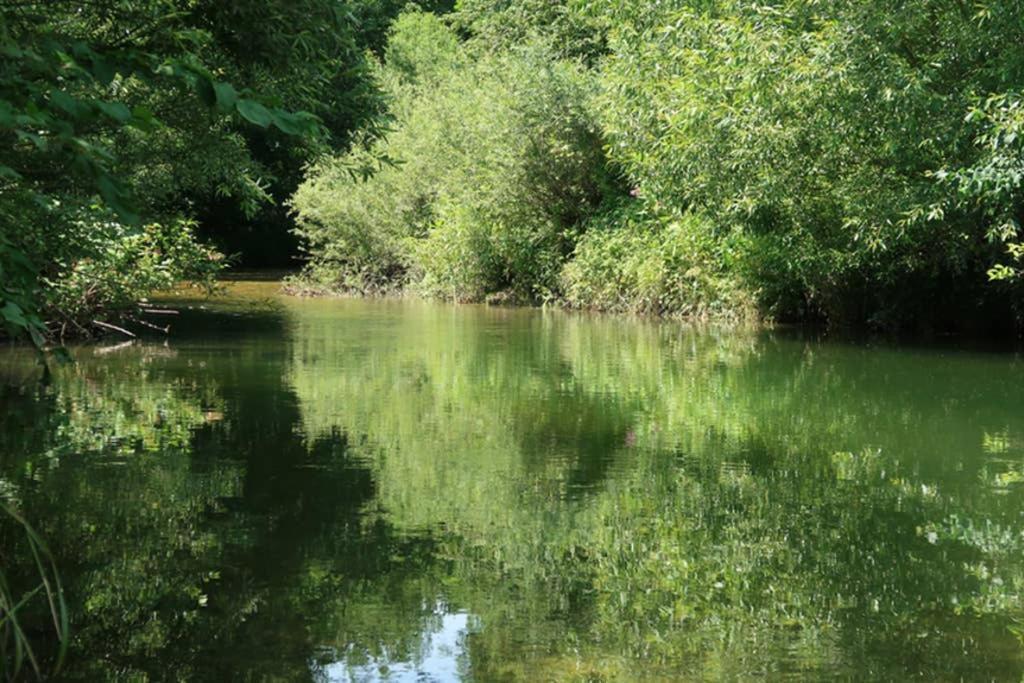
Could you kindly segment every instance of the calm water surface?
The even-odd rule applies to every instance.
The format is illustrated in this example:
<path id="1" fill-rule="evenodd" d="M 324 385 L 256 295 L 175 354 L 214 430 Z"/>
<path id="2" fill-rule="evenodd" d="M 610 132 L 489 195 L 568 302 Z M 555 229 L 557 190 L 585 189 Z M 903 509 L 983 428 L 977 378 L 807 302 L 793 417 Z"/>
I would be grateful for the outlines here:
<path id="1" fill-rule="evenodd" d="M 824 343 L 783 334 L 693 330 L 677 325 L 539 311 L 360 300 L 299 300 L 276 295 L 274 283 L 235 283 L 228 296 L 182 312 L 169 338 L 74 349 L 75 362 L 44 373 L 25 349 L 0 349 L 0 496 L 18 507 L 52 546 L 72 611 L 73 640 L 65 677 L 84 680 L 475 681 L 591 681 L 708 679 L 1021 680 L 1024 667 L 1024 365 L 1015 354 Z M 30 567 L 16 529 L 0 525 L 0 559 L 10 582 L 27 582 Z M 41 619 L 30 627 L 42 652 L 47 645 Z"/>

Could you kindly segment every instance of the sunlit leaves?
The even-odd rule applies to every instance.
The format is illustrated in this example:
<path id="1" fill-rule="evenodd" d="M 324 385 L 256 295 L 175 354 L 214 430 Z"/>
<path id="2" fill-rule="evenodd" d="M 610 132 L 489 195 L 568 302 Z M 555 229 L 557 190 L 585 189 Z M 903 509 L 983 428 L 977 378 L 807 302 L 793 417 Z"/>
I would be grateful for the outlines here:
<path id="1" fill-rule="evenodd" d="M 983 244 L 987 235 L 1000 234 L 1015 205 L 1020 176 L 1014 89 L 1024 76 L 1024 60 L 1001 47 L 1022 21 L 1019 6 L 1011 4 L 945 5 L 924 0 L 895 6 L 794 1 L 764 6 L 726 0 L 704 3 L 680 1 L 629 9 L 617 2 L 605 3 L 621 23 L 611 33 L 612 56 L 604 63 L 603 124 L 610 137 L 609 154 L 625 166 L 650 199 L 707 214 L 715 224 L 749 233 L 751 250 L 739 261 L 771 311 L 801 315 L 814 309 L 833 317 L 843 316 L 844 303 L 870 289 L 873 307 L 884 308 L 904 297 L 908 305 L 897 317 L 921 315 L 920 298 L 908 297 L 908 285 L 945 273 L 966 291 L 977 291 L 996 252 Z"/>
<path id="2" fill-rule="evenodd" d="M 423 293 L 456 300 L 548 301 L 558 295 L 558 274 L 584 218 L 594 211 L 610 185 L 597 129 L 587 105 L 595 83 L 578 65 L 559 60 L 551 47 L 534 43 L 491 54 L 474 54 L 434 15 L 410 11 L 397 20 L 386 50 L 381 80 L 391 94 L 395 129 L 372 145 L 317 165 L 291 200 L 299 218 L 299 230 L 315 260 L 309 274 L 328 287 L 369 291 L 412 285 Z M 395 161 L 386 165 L 375 163 L 384 157 Z"/>

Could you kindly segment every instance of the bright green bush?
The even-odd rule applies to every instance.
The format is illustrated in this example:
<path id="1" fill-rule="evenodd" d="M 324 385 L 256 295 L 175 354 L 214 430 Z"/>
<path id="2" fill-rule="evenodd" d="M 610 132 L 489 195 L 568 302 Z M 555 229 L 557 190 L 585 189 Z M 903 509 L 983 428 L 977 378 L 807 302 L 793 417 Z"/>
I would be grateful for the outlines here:
<path id="1" fill-rule="evenodd" d="M 1024 97 L 1019 91 L 996 94 L 977 102 L 966 118 L 978 132 L 974 140 L 980 152 L 970 165 L 960 168 L 942 169 L 934 176 L 950 189 L 950 203 L 961 209 L 977 211 L 984 216 L 990 242 L 1006 243 L 1006 258 L 995 264 L 988 272 L 990 279 L 1005 282 L 1016 291 L 1015 301 L 1021 301 L 1020 289 L 1024 282 L 1024 246 L 1021 242 L 1020 227 L 1021 208 L 1024 203 L 1024 138 Z"/>
<path id="2" fill-rule="evenodd" d="M 1017 87 L 1024 79 L 1024 63 L 1018 51 L 1005 50 L 1006 37 L 1018 29 L 1023 16 L 1017 3 L 956 4 L 922 0 L 906 3 L 816 2 L 801 0 L 756 5 L 734 0 L 709 2 L 627 3 L 612 0 L 601 11 L 613 17 L 609 57 L 603 65 L 602 123 L 611 155 L 654 202 L 706 214 L 725 235 L 740 229 L 749 248 L 735 266 L 762 294 L 763 306 L 776 314 L 898 322 L 915 315 L 934 314 L 952 302 L 999 297 L 998 290 L 985 291 L 986 270 L 999 255 L 996 214 L 1019 216 L 1021 177 L 1018 173 L 996 211 L 961 199 L 936 174 L 976 166 L 978 123 L 964 119 L 979 97 Z"/>
<path id="3" fill-rule="evenodd" d="M 112 321 L 138 310 L 137 304 L 155 290 L 168 289 L 184 281 L 210 288 L 226 263 L 223 256 L 197 238 L 193 221 L 172 218 L 143 225 L 126 224 L 115 213 L 99 205 L 70 199 L 42 201 L 25 193 L 0 209 L 0 225 L 20 225 L 9 238 L 0 230 L 0 330 L 13 338 L 27 332 L 37 346 L 42 346 L 48 337 L 85 336 L 98 330 L 93 321 Z"/>
<path id="4" fill-rule="evenodd" d="M 109 210 L 93 204 L 78 204 L 53 200 L 48 205 L 22 204 L 15 208 L 25 222 L 17 238 L 6 243 L 0 251 L 15 265 L 24 262 L 14 258 L 15 254 L 47 255 L 41 266 L 21 267 L 4 286 L 3 297 L 16 305 L 22 295 L 21 310 L 34 312 L 31 328 L 37 344 L 41 344 L 46 333 L 62 337 L 69 334 L 90 333 L 93 319 L 108 320 L 130 311 L 154 290 L 167 289 L 185 280 L 209 287 L 225 264 L 223 256 L 197 239 L 193 222 L 181 219 L 143 225 L 127 225 Z M 8 331 L 15 333 L 26 325 L 17 325 Z M 19 288 L 14 296 L 8 296 L 8 289 Z"/>
<path id="5" fill-rule="evenodd" d="M 518 0 L 511 2 L 504 0 L 458 0 L 451 18 L 455 27 L 469 37 L 469 41 L 477 44 L 473 48 L 482 50 L 505 49 L 540 39 L 548 43 L 557 56 L 592 63 L 606 50 L 603 17 L 578 11 L 577 5 L 580 0 Z"/>
<path id="6" fill-rule="evenodd" d="M 574 248 L 575 232 L 607 194 L 609 184 L 600 137 L 588 109 L 594 85 L 586 72 L 573 64 L 557 60 L 542 43 L 468 59 L 447 28 L 435 16 L 416 12 L 401 17 L 392 33 L 381 77 L 393 100 L 394 130 L 382 141 L 316 167 L 291 201 L 298 218 L 299 230 L 312 256 L 310 275 L 330 287 L 370 291 L 408 284 L 425 294 L 463 301 L 480 300 L 491 295 L 523 301 L 538 301 L 555 297 L 561 265 Z M 392 161 L 364 178 L 358 171 L 378 157 Z"/>
<path id="7" fill-rule="evenodd" d="M 1014 3 L 949 4 L 930 0 L 874 3 L 789 0 L 758 5 L 736 0 L 641 3 L 618 0 L 507 3 L 490 0 L 460 0 L 450 18 L 460 40 L 436 16 L 407 12 L 393 29 L 380 81 L 390 93 L 395 127 L 386 140 L 317 167 L 294 201 L 313 258 L 310 273 L 334 286 L 364 290 L 397 285 L 452 299 L 563 300 L 574 306 L 701 315 L 743 309 L 752 296 L 767 317 L 898 326 L 956 326 L 969 318 L 982 325 L 1020 313 L 1024 286 L 990 283 L 990 279 L 1019 280 L 1024 177 L 1020 138 L 1024 57 L 1004 47 L 1024 20 L 1024 6 Z M 362 181 L 349 177 L 380 157 L 396 161 Z M 616 209 L 624 194 L 612 177 L 637 190 L 633 210 Z"/>
<path id="8" fill-rule="evenodd" d="M 635 200 L 628 205 L 602 215 L 591 223 L 577 245 L 573 258 L 563 269 L 564 299 L 569 306 L 626 312 L 722 318 L 749 316 L 752 298 L 744 295 L 728 268 L 732 249 L 727 242 L 716 239 L 711 226 L 705 218 L 692 214 L 656 215 L 641 200 Z"/>
<path id="9" fill-rule="evenodd" d="M 407 282 L 410 263 L 407 237 L 425 234 L 432 220 L 433 204 L 445 173 L 447 157 L 436 157 L 438 141 L 444 134 L 439 123 L 421 115 L 417 131 L 402 123 L 416 113 L 417 93 L 434 87 L 453 67 L 459 53 L 454 35 L 435 15 L 413 12 L 398 18 L 386 50 L 396 62 L 393 68 L 379 69 L 378 77 L 391 93 L 391 112 L 397 124 L 387 140 L 369 141 L 341 157 L 328 158 L 313 167 L 290 201 L 297 217 L 297 231 L 312 259 L 304 274 L 307 285 L 368 293 L 403 287 Z"/>
<path id="10" fill-rule="evenodd" d="M 42 279 L 42 291 L 47 310 L 56 315 L 55 323 L 76 323 L 88 321 L 92 316 L 129 310 L 151 292 L 172 288 L 183 280 L 212 287 L 216 276 L 224 265 L 222 255 L 195 240 L 194 224 L 189 221 L 179 221 L 168 224 L 150 224 L 137 228 L 131 228 L 115 221 L 84 218 L 77 221 L 75 227 L 80 230 L 79 252 L 59 269 Z"/>
<path id="11" fill-rule="evenodd" d="M 461 139 L 436 204 L 434 223 L 414 253 L 421 291 L 460 300 L 478 300 L 490 294 L 507 294 L 518 300 L 536 301 L 553 297 L 561 264 L 570 253 L 581 221 L 594 211 L 607 190 L 601 145 L 586 108 L 590 87 L 583 74 L 569 64 L 553 62 L 544 47 L 529 47 L 509 54 L 481 59 L 470 69 L 459 73 L 442 96 L 427 104 L 422 114 L 431 119 L 453 116 L 450 135 Z"/>

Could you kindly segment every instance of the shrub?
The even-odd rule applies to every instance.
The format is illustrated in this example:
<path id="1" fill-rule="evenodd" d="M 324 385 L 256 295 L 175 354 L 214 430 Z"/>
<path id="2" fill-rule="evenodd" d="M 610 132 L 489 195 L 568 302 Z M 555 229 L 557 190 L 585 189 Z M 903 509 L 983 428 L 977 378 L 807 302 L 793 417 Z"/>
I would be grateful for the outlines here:
<path id="1" fill-rule="evenodd" d="M 601 309 L 621 312 L 678 315 L 701 318 L 743 317 L 752 314 L 751 297 L 741 289 L 736 279 L 729 271 L 732 247 L 727 241 L 716 239 L 707 219 L 691 213 L 657 214 L 639 199 L 602 215 L 591 223 L 575 249 L 574 257 L 565 267 L 562 274 L 565 302 L 572 307 Z"/>
<path id="2" fill-rule="evenodd" d="M 78 243 L 80 251 L 74 259 L 63 264 L 61 269 L 42 279 L 43 296 L 48 311 L 59 314 L 63 320 L 80 324 L 97 315 L 127 311 L 153 291 L 166 290 L 184 281 L 210 287 L 224 264 L 222 255 L 195 240 L 193 222 L 184 220 L 164 224 L 152 223 L 136 229 L 111 220 L 98 220 L 94 217 L 78 219 L 77 224 L 82 238 Z"/>
<path id="3" fill-rule="evenodd" d="M 579 225 L 592 214 L 611 187 L 599 135 L 588 106 L 593 93 L 593 82 L 579 66 L 556 59 L 544 44 L 530 44 L 497 54 L 476 55 L 471 61 L 452 40 L 438 36 L 449 30 L 434 16 L 415 12 L 402 17 L 395 26 L 387 52 L 391 60 L 381 68 L 380 79 L 391 95 L 395 129 L 383 140 L 315 167 L 292 201 L 299 223 L 298 231 L 312 256 L 309 273 L 326 285 L 363 291 L 408 285 L 425 294 L 463 301 L 480 300 L 493 293 L 523 301 L 541 301 L 555 296 L 561 265 L 573 249 Z M 370 174 L 358 173 L 376 158 L 390 161 Z"/>
<path id="4" fill-rule="evenodd" d="M 9 334 L 28 329 L 37 344 L 42 344 L 46 326 L 52 332 L 86 332 L 92 320 L 122 313 L 133 307 L 154 290 L 167 289 L 184 280 L 212 288 L 215 277 L 225 265 L 222 255 L 196 240 L 194 222 L 179 219 L 136 226 L 124 224 L 110 211 L 93 204 L 76 204 L 66 199 L 63 203 L 54 200 L 47 204 L 25 203 L 17 207 L 25 225 L 15 239 L 0 240 L 0 253 L 5 271 L 18 264 L 13 281 L 5 284 L 2 294 L 7 305 L 16 304 L 24 311 L 30 311 L 25 324 L 9 324 Z M 26 254 L 45 255 L 46 259 L 38 263 L 32 261 Z"/>
<path id="5" fill-rule="evenodd" d="M 961 200 L 934 176 L 964 168 L 977 169 L 974 121 L 963 121 L 981 93 L 1005 92 L 1024 76 L 1024 62 L 1016 52 L 1002 49 L 1009 27 L 1021 25 L 1019 5 L 981 2 L 971 7 L 925 1 L 901 3 L 804 2 L 758 5 L 725 0 L 642 4 L 608 0 L 605 14 L 614 15 L 610 57 L 603 64 L 602 122 L 612 156 L 651 199 L 678 210 L 698 210 L 727 234 L 741 230 L 748 248 L 736 264 L 760 292 L 764 307 L 784 315 L 899 321 L 939 313 L 954 300 L 976 303 L 988 267 L 999 254 L 992 216 L 1019 213 L 1019 179 L 998 212 Z"/>

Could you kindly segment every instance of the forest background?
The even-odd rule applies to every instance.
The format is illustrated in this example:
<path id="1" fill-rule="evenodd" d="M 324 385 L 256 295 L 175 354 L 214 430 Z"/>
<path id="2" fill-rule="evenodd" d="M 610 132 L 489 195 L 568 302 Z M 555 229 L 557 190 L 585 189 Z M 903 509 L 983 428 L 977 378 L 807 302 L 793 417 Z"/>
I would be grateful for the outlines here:
<path id="1" fill-rule="evenodd" d="M 300 292 L 410 293 L 463 302 L 523 303 L 725 320 L 810 321 L 888 329 L 1003 333 L 1021 328 L 1024 53 L 1014 49 L 1024 35 L 1024 5 L 996 1 L 916 0 L 909 2 L 682 0 L 642 3 L 619 0 L 298 1 L 130 0 L 12 2 L 0 4 L 0 318 L 8 335 L 46 339 L 143 321 L 147 295 L 185 279 L 208 287 L 225 266 L 305 266 L 290 286 Z"/>

